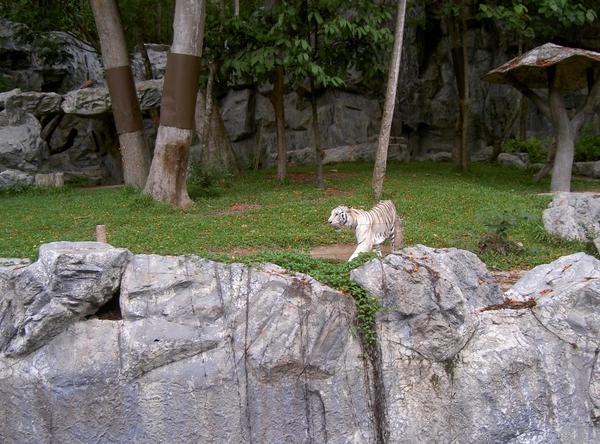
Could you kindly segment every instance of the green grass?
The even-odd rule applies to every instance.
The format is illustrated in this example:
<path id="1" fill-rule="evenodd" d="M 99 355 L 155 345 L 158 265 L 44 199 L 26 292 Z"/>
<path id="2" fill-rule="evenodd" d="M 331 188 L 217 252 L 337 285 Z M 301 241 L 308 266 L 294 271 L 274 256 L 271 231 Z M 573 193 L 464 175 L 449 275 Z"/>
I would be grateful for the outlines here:
<path id="1" fill-rule="evenodd" d="M 38 189 L 0 191 L 0 257 L 24 257 L 35 260 L 39 244 L 55 241 L 95 241 L 95 225 L 105 224 L 110 245 L 126 248 L 135 253 L 155 253 L 163 255 L 194 254 L 218 260 L 239 260 L 242 252 L 245 262 L 261 259 L 253 253 L 265 250 L 278 252 L 271 260 L 297 257 L 315 246 L 342 243 L 355 243 L 354 234 L 348 231 L 336 232 L 326 223 L 331 210 L 340 203 L 368 209 L 373 203 L 370 187 L 373 165 L 359 162 L 324 166 L 325 173 L 339 173 L 326 180 L 327 192 L 319 191 L 314 184 L 293 178 L 299 173 L 311 173 L 313 169 L 289 168 L 289 181 L 278 185 L 273 171 L 246 172 L 243 176 L 226 180 L 220 195 L 201 198 L 190 208 L 179 210 L 157 202 L 126 187 Z M 467 172 L 458 172 L 446 163 L 415 162 L 404 164 L 394 162 L 388 165 L 383 197 L 392 199 L 405 219 L 405 246 L 423 244 L 432 247 L 456 247 L 476 252 L 490 269 L 524 268 L 550 262 L 561 256 L 580 251 L 595 252 L 588 244 L 565 241 L 546 234 L 540 216 L 552 198 L 544 194 L 549 188 L 549 178 L 536 185 L 531 183 L 531 173 L 487 164 L 471 164 Z M 489 251 L 482 254 L 476 246 L 486 231 L 481 217 L 498 210 L 532 214 L 533 219 L 520 221 L 509 233 L 510 239 L 524 246 L 506 256 Z M 598 182 L 573 180 L 573 190 L 600 189 Z M 324 262 L 315 261 L 311 267 Z"/>

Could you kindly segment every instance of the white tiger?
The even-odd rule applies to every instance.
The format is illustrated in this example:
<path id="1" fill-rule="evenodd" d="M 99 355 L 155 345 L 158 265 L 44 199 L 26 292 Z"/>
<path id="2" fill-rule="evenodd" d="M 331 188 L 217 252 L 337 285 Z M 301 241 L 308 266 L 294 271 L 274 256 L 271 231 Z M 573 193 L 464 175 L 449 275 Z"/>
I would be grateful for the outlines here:
<path id="1" fill-rule="evenodd" d="M 396 228 L 401 239 L 402 235 L 402 220 L 398 218 L 396 208 L 391 200 L 381 201 L 368 211 L 353 208 L 341 205 L 332 210 L 328 223 L 330 224 L 338 231 L 343 228 L 347 228 L 353 231 L 357 237 L 358 246 L 348 261 L 352 261 L 360 252 L 372 252 L 374 249 L 380 257 L 381 255 L 380 246 L 386 239 L 390 238 L 391 248 L 394 252 L 396 236 Z M 401 245 L 403 240 L 399 239 Z"/>

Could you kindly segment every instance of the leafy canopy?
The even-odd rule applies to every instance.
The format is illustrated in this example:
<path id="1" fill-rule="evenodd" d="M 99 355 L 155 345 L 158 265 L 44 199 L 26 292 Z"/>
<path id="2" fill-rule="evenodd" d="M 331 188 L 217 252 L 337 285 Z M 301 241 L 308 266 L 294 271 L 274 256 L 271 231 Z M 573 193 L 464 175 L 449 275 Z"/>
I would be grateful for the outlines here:
<path id="1" fill-rule="evenodd" d="M 479 5 L 478 19 L 487 18 L 493 18 L 499 20 L 508 31 L 514 31 L 530 39 L 537 36 L 548 37 L 556 34 L 557 29 L 563 29 L 592 23 L 597 17 L 597 12 L 590 6 L 594 5 L 590 1 L 576 2 L 565 0 L 506 0 L 499 2 L 483 3 Z"/>
<path id="2" fill-rule="evenodd" d="M 324 86 L 339 86 L 343 84 L 343 77 L 347 69 L 352 67 L 362 73 L 365 82 L 377 79 L 385 73 L 385 67 L 381 59 L 382 53 L 389 48 L 393 40 L 392 34 L 383 24 L 392 17 L 382 6 L 368 0 L 359 2 L 323 0 L 314 1 L 292 0 L 283 5 L 269 9 L 259 8 L 253 11 L 242 11 L 239 17 L 218 17 L 213 7 L 208 9 L 205 42 L 205 56 L 219 64 L 222 78 L 242 82 L 263 84 L 272 80 L 273 68 L 277 65 L 285 66 L 287 73 L 296 81 L 311 76 Z M 284 55 L 280 58 L 280 49 Z"/>

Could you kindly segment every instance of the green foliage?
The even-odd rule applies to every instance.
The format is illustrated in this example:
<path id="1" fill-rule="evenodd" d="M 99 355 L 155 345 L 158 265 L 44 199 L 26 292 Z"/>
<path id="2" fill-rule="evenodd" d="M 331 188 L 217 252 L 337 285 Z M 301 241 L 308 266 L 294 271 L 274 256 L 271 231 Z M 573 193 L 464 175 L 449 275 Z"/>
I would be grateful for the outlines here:
<path id="1" fill-rule="evenodd" d="M 516 153 L 514 152 L 528 153 L 531 163 L 545 163 L 547 158 L 547 148 L 543 149 L 541 148 L 548 145 L 551 141 L 551 137 L 541 140 L 534 137 L 529 138 L 527 141 L 522 141 L 516 136 L 508 140 L 502 147 L 502 151 L 508 153 Z"/>
<path id="2" fill-rule="evenodd" d="M 242 14 L 238 17 L 224 17 L 213 7 L 207 14 L 207 23 L 205 35 L 205 55 L 208 63 L 219 63 L 221 78 L 261 84 L 272 80 L 275 65 L 284 65 L 287 72 L 294 80 L 303 80 L 310 77 L 325 86 L 343 86 L 343 76 L 350 66 L 363 73 L 365 82 L 381 79 L 386 69 L 381 60 L 381 53 L 389 48 L 393 40 L 392 33 L 384 26 L 384 22 L 392 17 L 383 7 L 370 1 L 355 2 L 323 0 L 316 2 L 292 0 L 279 7 L 269 9 L 261 8 L 247 15 Z M 318 36 L 315 44 L 315 32 Z"/>
<path id="3" fill-rule="evenodd" d="M 46 1 L 24 0 L 0 0 L 0 16 L 14 22 L 25 24 L 39 39 L 45 40 L 49 31 L 63 31 L 91 44 L 99 52 L 99 43 L 94 20 L 88 0 L 58 0 Z M 174 2 L 170 0 L 119 0 L 118 4 L 128 47 L 132 52 L 135 45 L 141 42 L 148 42 L 170 44 L 172 39 L 172 27 L 174 8 Z"/>
<path id="4" fill-rule="evenodd" d="M 218 168 L 207 168 L 199 162 L 193 162 L 190 166 L 190 170 L 188 175 L 187 184 L 188 195 L 194 200 L 206 197 L 216 197 L 225 192 L 227 186 L 234 176 L 226 171 Z"/>
<path id="5" fill-rule="evenodd" d="M 87 0 L 59 0 L 45 1 L 23 0 L 0 0 L 0 16 L 13 22 L 25 24 L 29 29 L 36 40 L 46 40 L 48 31 L 63 31 L 75 36 L 81 40 L 90 42 L 96 40 L 95 26 L 90 8 Z"/>
<path id="6" fill-rule="evenodd" d="M 485 214 L 478 216 L 478 220 L 483 223 L 485 229 L 485 233 L 480 239 L 478 243 L 478 248 L 483 252 L 491 252 L 504 255 L 518 251 L 523 246 L 510 238 L 509 231 L 516 229 L 519 220 L 530 221 L 536 218 L 529 213 L 522 211 L 517 216 L 515 209 L 512 210 L 494 210 Z"/>
<path id="7" fill-rule="evenodd" d="M 514 31 L 531 40 L 537 36 L 548 37 L 556 35 L 558 29 L 565 29 L 574 26 L 581 26 L 592 23 L 597 17 L 593 3 L 588 1 L 572 2 L 565 0 L 504 0 L 506 1 L 480 4 L 477 19 L 496 19 L 509 31 Z"/>
<path id="8" fill-rule="evenodd" d="M 579 162 L 591 162 L 600 160 L 600 134 L 593 135 L 591 132 L 595 124 L 591 123 L 584 126 L 581 131 L 579 139 L 575 143 L 575 148 L 574 161 Z"/>

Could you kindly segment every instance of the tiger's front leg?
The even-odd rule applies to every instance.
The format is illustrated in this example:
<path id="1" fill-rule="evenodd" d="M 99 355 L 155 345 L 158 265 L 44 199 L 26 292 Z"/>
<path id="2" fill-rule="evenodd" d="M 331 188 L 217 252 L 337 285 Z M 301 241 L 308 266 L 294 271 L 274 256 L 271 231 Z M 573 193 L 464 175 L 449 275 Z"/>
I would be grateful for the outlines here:
<path id="1" fill-rule="evenodd" d="M 348 261 L 352 261 L 355 258 L 361 253 L 371 253 L 373 248 L 372 242 L 366 240 L 361 243 L 359 243 L 356 249 L 353 254 L 352 254 L 348 260 Z"/>

